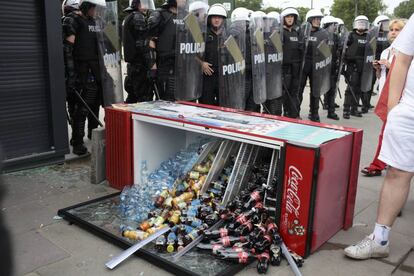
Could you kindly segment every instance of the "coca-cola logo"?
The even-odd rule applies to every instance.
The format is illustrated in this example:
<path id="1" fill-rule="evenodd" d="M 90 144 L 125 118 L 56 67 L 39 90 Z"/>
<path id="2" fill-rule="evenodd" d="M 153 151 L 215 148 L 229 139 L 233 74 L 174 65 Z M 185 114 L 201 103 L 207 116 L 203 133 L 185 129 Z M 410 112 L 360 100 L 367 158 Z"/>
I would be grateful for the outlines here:
<path id="1" fill-rule="evenodd" d="M 294 166 L 290 166 L 288 172 L 287 193 L 286 207 L 287 211 L 291 214 L 294 214 L 298 219 L 299 215 L 299 211 L 301 206 L 301 202 L 298 194 L 300 182 L 304 179 L 299 169 Z"/>

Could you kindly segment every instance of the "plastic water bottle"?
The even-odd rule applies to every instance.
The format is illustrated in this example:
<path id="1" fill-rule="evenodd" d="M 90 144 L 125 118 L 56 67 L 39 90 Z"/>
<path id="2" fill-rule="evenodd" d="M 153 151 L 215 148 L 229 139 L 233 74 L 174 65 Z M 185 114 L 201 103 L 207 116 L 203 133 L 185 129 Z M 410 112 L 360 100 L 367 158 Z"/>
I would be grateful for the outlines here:
<path id="1" fill-rule="evenodd" d="M 147 161 L 145 160 L 141 162 L 141 187 L 146 187 L 148 184 L 148 176 L 149 174 L 147 165 Z"/>

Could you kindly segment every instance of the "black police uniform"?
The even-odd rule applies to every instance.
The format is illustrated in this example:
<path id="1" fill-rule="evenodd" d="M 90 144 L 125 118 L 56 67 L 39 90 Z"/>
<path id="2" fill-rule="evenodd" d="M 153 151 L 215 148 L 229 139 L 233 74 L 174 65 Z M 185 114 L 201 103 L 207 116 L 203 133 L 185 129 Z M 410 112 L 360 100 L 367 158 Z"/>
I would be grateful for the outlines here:
<path id="1" fill-rule="evenodd" d="M 345 58 L 346 68 L 345 76 L 347 83 L 347 87 L 345 92 L 344 109 L 344 118 L 349 119 L 351 115 L 359 117 L 363 116 L 358 110 L 358 104 L 362 94 L 361 87 L 361 77 L 363 70 L 364 62 L 364 58 L 366 43 L 367 33 L 359 34 L 355 31 L 350 33 L 347 44 L 347 49 L 345 54 Z"/>
<path id="2" fill-rule="evenodd" d="M 171 101 L 175 100 L 174 94 L 175 88 L 175 66 L 176 44 L 176 24 L 184 24 L 177 19 L 177 14 L 171 12 L 167 6 L 156 11 L 149 17 L 149 23 L 154 29 L 155 35 L 153 36 L 157 37 L 156 45 L 157 57 L 157 84 L 161 99 Z"/>
<path id="3" fill-rule="evenodd" d="M 127 76 L 124 83 L 125 89 L 128 94 L 126 101 L 126 103 L 133 103 L 153 100 L 152 80 L 149 77 L 150 70 L 156 61 L 155 49 L 149 48 L 149 43 L 151 36 L 151 30 L 148 21 L 153 11 L 149 10 L 145 13 L 135 11 L 129 14 L 125 19 L 123 27 L 123 34 L 124 56 L 127 63 Z"/>
<path id="4" fill-rule="evenodd" d="M 314 60 L 313 62 L 313 54 L 316 48 L 320 41 L 318 41 L 318 37 L 314 35 L 316 33 L 320 31 L 319 27 L 316 31 L 313 26 L 310 35 L 307 50 L 305 54 L 305 62 L 302 74 L 301 87 L 298 97 L 299 97 L 299 103 L 298 110 L 300 113 L 300 106 L 303 100 L 303 94 L 307 79 L 309 76 L 310 84 L 310 110 L 309 119 L 313 121 L 319 121 L 320 119 L 318 114 L 319 106 L 319 97 L 314 97 L 312 86 L 313 82 L 312 77 Z"/>
<path id="5" fill-rule="evenodd" d="M 77 99 L 76 95 L 74 93 L 70 93 L 70 89 L 76 87 L 77 83 L 76 79 L 76 75 L 74 67 L 74 62 L 72 58 L 68 59 L 66 54 L 64 52 L 65 74 L 65 78 L 66 92 L 67 90 L 66 96 L 67 106 L 69 118 L 69 122 L 72 126 L 73 116 Z M 72 14 L 73 10 L 64 14 L 61 21 L 63 25 L 66 20 L 66 24 L 72 20 L 75 20 L 71 17 L 75 14 Z M 63 44 L 65 45 L 66 37 L 65 33 L 63 31 L 62 36 L 63 40 Z M 64 50 L 69 50 L 70 49 L 64 47 Z"/>
<path id="6" fill-rule="evenodd" d="M 94 18 L 72 13 L 72 16 L 66 17 L 63 23 L 63 29 L 65 38 L 75 34 L 75 43 L 73 44 L 64 39 L 64 53 L 67 66 L 68 76 L 67 87 L 68 85 L 68 93 L 73 93 L 74 89 L 80 88 L 80 92 L 82 97 L 92 110 L 99 110 L 99 106 L 102 100 L 102 94 L 101 71 L 100 62 L 102 62 L 99 55 L 98 44 L 98 33 L 102 31 L 102 26 L 96 22 Z M 87 152 L 83 145 L 84 130 L 86 118 L 88 115 L 88 110 L 78 99 L 73 112 L 72 135 L 72 142 L 75 154 L 83 154 Z M 76 85 L 77 81 L 79 84 L 78 88 Z"/>
<path id="7" fill-rule="evenodd" d="M 341 50 L 339 46 L 339 37 L 337 33 L 333 33 L 333 38 L 330 45 L 332 53 L 332 57 L 331 78 L 331 87 L 329 91 L 325 94 L 324 99 L 324 104 L 328 110 L 328 118 L 338 120 L 339 118 L 335 111 L 335 100 L 337 87 L 336 86 L 338 78 L 339 69 L 340 63 L 340 52 Z"/>
<path id="8" fill-rule="evenodd" d="M 206 104 L 214 105 L 218 105 L 219 89 L 219 49 L 221 42 L 221 36 L 213 31 L 212 26 L 209 25 L 206 39 L 206 43 L 204 61 L 213 65 L 210 66 L 214 72 L 213 72 L 211 76 L 203 74 L 203 88 L 202 95 L 199 99 L 199 103 Z"/>
<path id="9" fill-rule="evenodd" d="M 283 76 L 284 88 L 285 92 L 283 97 L 283 104 L 285 115 L 291 118 L 296 118 L 300 116 L 299 111 L 299 106 L 300 106 L 298 94 L 299 90 L 299 86 L 300 80 L 299 81 L 301 67 L 301 63 L 303 55 L 303 46 L 301 42 L 301 37 L 297 29 L 293 27 L 289 30 L 288 28 L 284 27 L 283 36 Z"/>

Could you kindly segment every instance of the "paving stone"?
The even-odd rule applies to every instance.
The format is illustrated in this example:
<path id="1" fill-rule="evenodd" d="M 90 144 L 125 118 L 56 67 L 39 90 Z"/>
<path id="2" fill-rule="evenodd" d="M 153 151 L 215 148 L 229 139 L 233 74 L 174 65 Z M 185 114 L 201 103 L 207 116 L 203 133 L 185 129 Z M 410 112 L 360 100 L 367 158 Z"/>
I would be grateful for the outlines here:
<path id="1" fill-rule="evenodd" d="M 54 222 L 53 218 L 57 213 L 53 210 L 41 205 L 37 202 L 27 202 L 8 208 L 2 210 L 5 220 L 6 225 L 11 229 L 13 229 L 12 234 L 17 235 L 27 232 L 31 230 L 35 230 Z"/>
<path id="2" fill-rule="evenodd" d="M 329 243 L 338 247 L 343 248 L 351 244 L 354 244 L 362 239 L 373 231 L 375 223 L 377 204 L 372 204 L 365 210 L 355 217 L 354 222 L 356 226 L 346 231 L 341 231 L 337 233 L 334 237 L 329 240 Z M 393 227 L 390 237 L 390 256 L 381 260 L 385 262 L 392 264 L 395 266 L 403 256 L 407 253 L 410 248 L 414 246 L 414 240 L 410 237 L 405 234 L 399 232 Z M 397 221 L 402 219 L 398 217 Z"/>
<path id="3" fill-rule="evenodd" d="M 70 256 L 67 252 L 58 247 L 35 231 L 31 231 L 17 236 L 12 236 L 14 256 L 15 268 L 16 275 L 23 275 L 33 271 L 40 267 L 62 260 Z"/>

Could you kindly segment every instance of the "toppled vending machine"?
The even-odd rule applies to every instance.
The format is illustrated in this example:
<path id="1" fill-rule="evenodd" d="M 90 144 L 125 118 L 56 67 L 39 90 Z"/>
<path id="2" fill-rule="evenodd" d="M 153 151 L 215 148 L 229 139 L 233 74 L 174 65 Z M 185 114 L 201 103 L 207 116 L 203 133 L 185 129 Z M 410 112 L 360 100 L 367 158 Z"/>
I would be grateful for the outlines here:
<path id="1" fill-rule="evenodd" d="M 321 124 L 261 114 L 183 102 L 175 103 L 159 101 L 128 105 L 120 104 L 106 109 L 106 135 L 107 179 L 112 186 L 124 192 L 60 210 L 59 214 L 66 219 L 84 226 L 125 247 L 132 244 L 130 235 L 134 237 L 139 234 L 143 240 L 151 233 L 142 233 L 142 224 L 152 217 L 151 226 L 158 225 L 154 222 L 159 216 L 166 218 L 173 230 L 180 214 L 184 223 L 194 203 L 214 206 L 213 213 L 218 214 L 236 201 L 247 210 L 253 206 L 254 211 L 263 207 L 254 206 L 256 198 L 260 198 L 269 220 L 277 226 L 278 232 L 288 247 L 302 257 L 307 257 L 339 231 L 352 226 L 362 139 L 362 130 Z M 183 275 L 221 275 L 234 273 L 241 269 L 242 265 L 216 258 L 196 245 L 202 240 L 190 234 L 191 240 L 183 234 L 182 248 L 176 243 L 168 248 L 168 237 L 177 239 L 175 230 L 159 240 L 165 250 L 161 252 L 156 240 L 139 251 L 138 255 L 171 272 Z M 184 224 L 195 226 L 205 225 L 204 232 L 214 233 L 227 218 L 206 213 L 201 222 L 197 217 Z M 235 225 L 241 233 L 248 232 L 247 226 Z M 249 212 L 249 220 L 253 220 L 254 212 Z M 155 212 L 154 205 L 164 206 Z M 138 234 L 134 229 L 140 229 Z"/>

